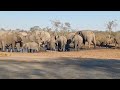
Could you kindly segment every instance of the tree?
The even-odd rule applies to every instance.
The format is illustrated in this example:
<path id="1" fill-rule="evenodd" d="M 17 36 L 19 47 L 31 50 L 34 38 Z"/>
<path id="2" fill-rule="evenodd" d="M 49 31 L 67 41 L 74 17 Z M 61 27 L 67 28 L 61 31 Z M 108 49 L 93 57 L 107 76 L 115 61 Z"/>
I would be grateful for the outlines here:
<path id="1" fill-rule="evenodd" d="M 58 20 L 50 20 L 53 25 L 55 31 L 57 32 L 60 26 L 61 22 Z"/>
<path id="2" fill-rule="evenodd" d="M 31 31 L 40 30 L 40 27 L 38 26 L 33 26 L 35 27 L 31 27 L 30 30 Z"/>
<path id="3" fill-rule="evenodd" d="M 5 31 L 5 29 L 3 28 L 1 28 L 1 31 Z"/>
<path id="4" fill-rule="evenodd" d="M 65 35 L 66 33 L 70 31 L 71 26 L 69 22 L 67 22 L 63 23 L 58 20 L 53 20 L 55 21 L 51 20 L 51 22 L 53 25 L 55 32 L 60 32 L 61 35 Z"/>
<path id="5" fill-rule="evenodd" d="M 20 31 L 21 30 L 17 28 L 16 31 Z"/>
<path id="6" fill-rule="evenodd" d="M 71 26 L 69 22 L 65 22 L 65 24 L 67 27 L 71 27 Z"/>
<path id="7" fill-rule="evenodd" d="M 107 28 L 111 36 L 112 31 L 115 26 L 115 29 L 117 25 L 116 20 L 111 20 L 113 21 L 109 21 L 107 25 Z"/>
<path id="8" fill-rule="evenodd" d="M 69 32 L 71 28 L 71 24 L 69 22 L 65 22 L 65 26 L 66 28 L 65 29 L 69 31 L 67 32 Z"/>

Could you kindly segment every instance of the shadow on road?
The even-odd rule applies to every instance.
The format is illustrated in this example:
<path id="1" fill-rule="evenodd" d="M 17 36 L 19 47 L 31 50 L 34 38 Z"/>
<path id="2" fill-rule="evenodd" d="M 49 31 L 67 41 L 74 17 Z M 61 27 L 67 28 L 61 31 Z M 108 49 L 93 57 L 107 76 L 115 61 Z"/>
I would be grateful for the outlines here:
<path id="1" fill-rule="evenodd" d="M 6 61 L 1 60 L 0 63 L 0 78 L 2 79 L 6 78 L 9 79 L 29 79 L 27 78 L 36 79 L 112 79 L 112 78 L 116 79 L 120 78 L 120 60 L 110 59 L 109 60 L 105 59 L 101 59 L 85 58 L 59 58 L 57 59 L 50 59 L 49 61 L 37 62 L 26 62 L 10 60 L 4 60 Z"/>

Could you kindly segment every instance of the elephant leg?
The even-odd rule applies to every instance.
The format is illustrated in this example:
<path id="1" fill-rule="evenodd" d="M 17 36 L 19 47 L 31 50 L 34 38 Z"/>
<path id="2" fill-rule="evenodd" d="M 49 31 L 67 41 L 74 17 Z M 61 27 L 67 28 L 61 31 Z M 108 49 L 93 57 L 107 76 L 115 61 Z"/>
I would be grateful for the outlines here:
<path id="1" fill-rule="evenodd" d="M 81 46 L 81 45 L 78 41 L 77 47 L 77 51 L 79 51 Z"/>
<path id="2" fill-rule="evenodd" d="M 75 47 L 75 51 L 78 51 L 78 44 L 76 43 Z"/>
<path id="3" fill-rule="evenodd" d="M 29 53 L 30 51 L 31 50 L 27 48 L 25 52 Z"/>
<path id="4" fill-rule="evenodd" d="M 60 51 L 60 46 L 58 46 L 58 51 Z"/>
<path id="5" fill-rule="evenodd" d="M 15 47 L 15 52 L 18 52 L 20 50 L 16 48 Z"/>
<path id="6" fill-rule="evenodd" d="M 38 51 L 35 49 L 34 48 L 33 53 L 36 53 Z"/>
<path id="7" fill-rule="evenodd" d="M 26 47 L 24 52 L 28 52 L 30 50 L 27 48 Z"/>
<path id="8" fill-rule="evenodd" d="M 25 51 L 23 47 L 22 49 L 22 53 Z"/>
<path id="9" fill-rule="evenodd" d="M 7 53 L 9 50 L 10 49 L 6 49 Z"/>
<path id="10" fill-rule="evenodd" d="M 19 52 L 22 52 L 22 48 L 21 49 L 20 47 Z"/>
<path id="11" fill-rule="evenodd" d="M 15 50 L 16 49 L 12 48 L 12 52 L 15 52 Z"/>
<path id="12" fill-rule="evenodd" d="M 31 53 L 34 53 L 35 50 L 33 49 L 31 49 Z"/>
<path id="13" fill-rule="evenodd" d="M 74 47 L 76 52 L 77 50 L 77 43 L 76 41 L 74 46 L 76 47 Z"/>
<path id="14" fill-rule="evenodd" d="M 20 52 L 20 48 L 19 49 L 18 47 L 17 52 Z"/>
<path id="15" fill-rule="evenodd" d="M 29 53 L 30 50 L 28 48 L 24 51 L 28 53 Z"/>
<path id="16" fill-rule="evenodd" d="M 88 47 L 90 50 L 90 46 L 91 42 L 88 42 Z"/>
<path id="17" fill-rule="evenodd" d="M 31 49 L 28 49 L 28 52 L 31 53 Z"/>
<path id="18" fill-rule="evenodd" d="M 54 50 L 55 51 L 56 51 L 55 47 Z"/>
<path id="19" fill-rule="evenodd" d="M 5 44 L 2 40 L 2 50 L 4 53 L 5 49 Z"/>
<path id="20" fill-rule="evenodd" d="M 50 44 L 48 42 L 47 44 L 47 50 L 51 49 L 50 48 Z"/>
<path id="21" fill-rule="evenodd" d="M 79 42 L 78 46 L 78 50 L 82 49 L 81 48 L 81 44 Z"/>
<path id="22" fill-rule="evenodd" d="M 96 42 L 94 41 L 91 42 L 94 44 L 94 48 L 96 48 Z"/>
<path id="23" fill-rule="evenodd" d="M 27 48 L 26 51 L 27 52 L 29 53 L 30 51 L 31 50 Z"/>
<path id="24" fill-rule="evenodd" d="M 7 50 L 8 48 L 8 52 L 10 52 L 10 48 L 8 46 Z"/>
<path id="25" fill-rule="evenodd" d="M 68 44 L 66 44 L 65 49 L 67 52 L 68 50 Z"/>
<path id="26" fill-rule="evenodd" d="M 28 50 L 25 48 L 23 48 L 22 51 L 25 52 Z"/>
<path id="27" fill-rule="evenodd" d="M 20 52 L 21 50 L 22 54 L 24 52 L 24 48 L 21 48 Z"/>
<path id="28" fill-rule="evenodd" d="M 33 50 L 31 49 L 30 48 L 29 53 L 33 53 Z"/>
<path id="29" fill-rule="evenodd" d="M 24 52 L 28 52 L 28 48 L 26 48 L 25 47 Z"/>
<path id="30" fill-rule="evenodd" d="M 63 51 L 65 51 L 65 45 L 63 45 Z"/>
<path id="31" fill-rule="evenodd" d="M 104 45 L 107 47 L 105 48 L 108 48 L 108 44 Z"/>
<path id="32" fill-rule="evenodd" d="M 12 52 L 12 48 L 11 47 L 10 52 Z"/>
<path id="33" fill-rule="evenodd" d="M 12 44 L 12 52 L 15 52 L 15 44 L 16 43 Z"/>
<path id="34" fill-rule="evenodd" d="M 22 53 L 24 52 L 24 48 L 21 49 Z"/>
<path id="35" fill-rule="evenodd" d="M 117 43 L 115 43 L 115 50 L 117 47 Z"/>
<path id="36" fill-rule="evenodd" d="M 65 51 L 68 51 L 68 45 L 66 43 L 65 47 Z"/>
<path id="37" fill-rule="evenodd" d="M 79 51 L 79 46 L 77 44 L 77 51 Z"/>

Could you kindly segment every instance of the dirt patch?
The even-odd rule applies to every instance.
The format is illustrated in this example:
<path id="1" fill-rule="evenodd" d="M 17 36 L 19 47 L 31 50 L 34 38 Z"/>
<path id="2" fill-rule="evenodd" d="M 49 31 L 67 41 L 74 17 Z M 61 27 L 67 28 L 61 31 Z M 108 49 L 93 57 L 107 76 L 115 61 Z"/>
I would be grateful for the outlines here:
<path id="1" fill-rule="evenodd" d="M 67 57 L 70 58 L 91 58 L 106 59 L 115 59 L 119 60 L 120 58 L 120 49 L 98 49 L 100 50 L 95 49 L 93 50 L 83 50 L 79 51 L 63 52 L 53 52 L 51 51 L 47 52 L 31 53 L 17 53 L 15 52 L 11 53 L 7 52 L 7 53 L 2 52 L 0 53 L 1 55 L 0 59 L 9 60 L 25 61 L 41 61 L 58 58 L 64 57 L 63 58 L 65 57 L 66 59 Z"/>
<path id="2" fill-rule="evenodd" d="M 93 49 L 95 50 L 84 50 L 78 51 L 64 52 L 52 52 L 48 51 L 50 52 L 45 52 L 33 53 L 5 53 L 9 55 L 10 54 L 10 56 L 20 56 L 24 57 L 25 56 L 32 57 L 47 58 L 51 58 L 55 57 L 53 58 L 60 57 L 76 57 L 91 58 L 109 58 L 113 59 L 116 58 L 120 58 L 120 49 L 103 49 L 97 50 Z"/>

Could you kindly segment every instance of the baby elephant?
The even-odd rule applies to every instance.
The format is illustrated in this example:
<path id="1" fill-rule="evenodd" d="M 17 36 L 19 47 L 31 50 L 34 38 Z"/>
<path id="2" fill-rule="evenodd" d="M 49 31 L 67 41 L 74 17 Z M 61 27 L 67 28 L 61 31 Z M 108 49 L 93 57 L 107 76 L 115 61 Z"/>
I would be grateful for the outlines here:
<path id="1" fill-rule="evenodd" d="M 72 40 L 74 44 L 75 51 L 78 51 L 81 47 L 83 43 L 83 38 L 81 36 L 76 34 L 76 36 L 75 34 Z"/>
<path id="2" fill-rule="evenodd" d="M 23 49 L 27 50 L 27 52 L 33 52 L 31 53 L 35 52 L 38 52 L 39 50 L 39 45 L 35 42 L 28 42 L 29 43 L 25 43 L 23 46 Z"/>

